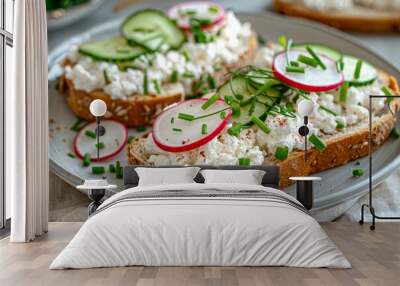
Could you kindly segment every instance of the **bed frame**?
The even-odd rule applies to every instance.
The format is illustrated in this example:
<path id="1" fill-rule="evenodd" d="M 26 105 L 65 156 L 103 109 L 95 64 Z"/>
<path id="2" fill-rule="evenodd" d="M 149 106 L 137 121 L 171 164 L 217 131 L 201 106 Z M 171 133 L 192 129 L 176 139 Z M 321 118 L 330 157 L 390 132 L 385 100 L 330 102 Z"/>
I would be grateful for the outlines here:
<path id="1" fill-rule="evenodd" d="M 279 189 L 279 183 L 280 171 L 278 166 L 261 165 L 255 166 L 222 166 L 202 165 L 198 165 L 195 167 L 200 167 L 202 170 L 207 169 L 232 170 L 249 170 L 247 169 L 256 170 L 262 170 L 266 172 L 263 178 L 262 183 L 263 186 L 268 187 Z M 135 170 L 136 167 L 144 167 L 140 166 L 131 165 L 123 167 L 123 178 L 124 188 L 129 188 L 134 187 L 138 185 L 139 178 Z M 180 168 L 185 166 L 172 165 L 170 166 L 144 166 L 151 168 Z M 200 173 L 193 179 L 198 183 L 204 183 L 204 179 Z"/>

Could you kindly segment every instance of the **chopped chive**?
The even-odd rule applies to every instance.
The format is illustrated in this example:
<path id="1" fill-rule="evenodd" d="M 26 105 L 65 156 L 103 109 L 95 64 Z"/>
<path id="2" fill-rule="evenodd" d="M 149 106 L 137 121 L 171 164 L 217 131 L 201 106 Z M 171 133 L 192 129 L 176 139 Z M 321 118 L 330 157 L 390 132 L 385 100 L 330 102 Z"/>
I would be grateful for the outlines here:
<path id="1" fill-rule="evenodd" d="M 207 79 L 208 85 L 210 89 L 215 89 L 216 87 L 216 82 L 214 78 L 210 75 L 208 75 Z"/>
<path id="2" fill-rule="evenodd" d="M 83 162 L 83 166 L 89 166 L 91 162 L 91 157 L 90 153 L 85 153 L 84 155 Z"/>
<path id="3" fill-rule="evenodd" d="M 241 110 L 240 105 L 236 102 L 232 102 L 230 105 L 232 109 L 232 117 L 236 118 L 240 116 L 241 112 Z"/>
<path id="4" fill-rule="evenodd" d="M 115 173 L 117 178 L 123 178 L 123 169 L 119 164 L 117 167 L 116 165 Z"/>
<path id="5" fill-rule="evenodd" d="M 354 72 L 354 79 L 359 79 L 361 72 L 361 70 L 363 62 L 361 59 L 358 59 L 356 65 Z"/>
<path id="6" fill-rule="evenodd" d="M 303 67 L 287 66 L 286 68 L 286 72 L 297 73 L 304 73 L 305 71 Z"/>
<path id="7" fill-rule="evenodd" d="M 232 127 L 229 128 L 227 132 L 228 132 L 229 135 L 238 137 L 240 134 L 241 130 L 243 127 L 243 125 L 239 123 L 235 123 Z"/>
<path id="8" fill-rule="evenodd" d="M 175 70 L 174 70 L 171 75 L 171 78 L 170 79 L 172 83 L 176 83 L 178 80 L 178 72 Z"/>
<path id="9" fill-rule="evenodd" d="M 71 158 L 75 158 L 76 157 L 73 153 L 69 152 L 68 154 L 67 152 L 67 156 L 69 156 Z"/>
<path id="10" fill-rule="evenodd" d="M 291 47 L 292 43 L 292 39 L 288 39 L 290 40 L 286 41 L 285 52 L 286 62 L 286 66 L 290 66 L 289 55 L 289 51 Z"/>
<path id="11" fill-rule="evenodd" d="M 251 102 L 250 108 L 248 112 L 249 116 L 250 116 L 254 113 L 257 101 L 257 99 L 258 98 L 254 97 Z"/>
<path id="12" fill-rule="evenodd" d="M 210 13 L 217 14 L 219 11 L 219 7 L 214 5 L 210 5 L 208 8 L 208 10 Z"/>
<path id="13" fill-rule="evenodd" d="M 197 11 L 195 10 L 187 10 L 183 12 L 185 15 L 192 16 L 197 14 Z"/>
<path id="14" fill-rule="evenodd" d="M 118 159 L 116 162 L 116 168 L 120 168 L 121 166 L 120 162 Z"/>
<path id="15" fill-rule="evenodd" d="M 201 130 L 201 134 L 205 135 L 206 134 L 208 133 L 208 129 L 207 124 L 202 124 Z"/>
<path id="16" fill-rule="evenodd" d="M 332 115 L 337 116 L 338 114 L 332 110 L 322 105 L 320 105 L 320 109 L 321 109 Z"/>
<path id="17" fill-rule="evenodd" d="M 173 131 L 178 132 L 182 132 L 182 129 L 178 128 L 172 128 Z"/>
<path id="18" fill-rule="evenodd" d="M 341 55 L 339 59 L 336 63 L 337 71 L 340 72 L 344 70 L 344 68 L 343 55 Z"/>
<path id="19" fill-rule="evenodd" d="M 281 35 L 280 37 L 279 35 L 278 42 L 281 46 L 282 48 L 286 48 L 287 41 L 285 36 L 283 35 Z"/>
<path id="20" fill-rule="evenodd" d="M 264 46 L 266 43 L 266 41 L 263 36 L 257 33 L 257 39 L 258 43 L 260 46 Z"/>
<path id="21" fill-rule="evenodd" d="M 94 139 L 96 138 L 96 132 L 95 132 L 91 130 L 86 130 L 85 133 L 86 136 Z"/>
<path id="22" fill-rule="evenodd" d="M 217 101 L 219 100 L 219 95 L 216 94 L 212 96 L 200 107 L 204 110 L 208 109 L 211 106 Z"/>
<path id="23" fill-rule="evenodd" d="M 105 144 L 103 142 L 99 142 L 101 143 L 95 144 L 96 148 L 100 149 L 104 149 L 105 148 Z"/>
<path id="24" fill-rule="evenodd" d="M 244 158 L 239 158 L 238 161 L 239 165 L 242 166 L 249 166 L 251 162 L 250 159 L 251 158 L 242 157 Z"/>
<path id="25" fill-rule="evenodd" d="M 250 118 L 252 122 L 258 126 L 264 133 L 268 134 L 270 131 L 270 130 L 266 124 L 258 117 L 254 115 L 252 116 L 250 117 L 252 118 Z"/>
<path id="26" fill-rule="evenodd" d="M 154 85 L 155 91 L 156 89 L 157 94 L 161 94 L 161 89 L 160 84 L 158 80 L 152 80 L 152 81 Z"/>
<path id="27" fill-rule="evenodd" d="M 336 120 L 337 125 L 336 123 L 336 129 L 340 130 L 345 128 L 345 126 L 344 122 L 343 122 L 340 120 Z"/>
<path id="28" fill-rule="evenodd" d="M 115 168 L 114 164 L 109 164 L 109 172 L 111 173 L 115 173 L 116 168 Z"/>
<path id="29" fill-rule="evenodd" d="M 185 50 L 182 52 L 183 56 L 187 62 L 191 61 L 191 57 L 189 53 Z"/>
<path id="30" fill-rule="evenodd" d="M 388 96 L 387 101 L 389 103 L 393 100 L 392 96 L 393 96 L 392 92 L 390 90 L 387 86 L 383 86 L 382 85 L 381 90 L 384 94 L 386 96 Z"/>
<path id="31" fill-rule="evenodd" d="M 295 67 L 299 67 L 300 65 L 300 63 L 296 61 L 290 61 L 290 65 Z"/>
<path id="32" fill-rule="evenodd" d="M 106 85 L 107 85 L 111 83 L 111 80 L 109 78 L 106 70 L 103 70 L 104 82 L 105 80 Z"/>
<path id="33" fill-rule="evenodd" d="M 299 55 L 297 59 L 297 61 L 312 67 L 314 67 L 314 68 L 318 66 L 318 62 L 313 58 L 308 57 L 303 55 Z"/>
<path id="34" fill-rule="evenodd" d="M 396 127 L 394 127 L 391 132 L 391 136 L 395 139 L 399 139 L 400 137 L 400 128 Z"/>
<path id="35" fill-rule="evenodd" d="M 85 121 L 83 119 L 79 118 L 77 120 L 70 129 L 71 131 L 75 131 L 75 132 L 79 131 L 82 126 L 82 125 Z"/>
<path id="36" fill-rule="evenodd" d="M 129 136 L 128 139 L 128 144 L 131 144 L 135 138 L 135 136 Z"/>
<path id="37" fill-rule="evenodd" d="M 175 119 L 173 118 L 175 117 L 171 117 L 170 122 L 172 124 L 173 124 Z"/>
<path id="38" fill-rule="evenodd" d="M 178 116 L 179 119 L 187 121 L 193 121 L 195 118 L 196 117 L 190 114 L 183 113 L 179 113 Z"/>
<path id="39" fill-rule="evenodd" d="M 104 166 L 92 166 L 92 173 L 95 174 L 103 174 L 105 173 L 105 169 Z"/>
<path id="40" fill-rule="evenodd" d="M 295 112 L 294 106 L 292 102 L 287 102 L 286 107 L 289 112 Z"/>
<path id="41" fill-rule="evenodd" d="M 345 82 L 341 85 L 340 90 L 340 100 L 343 104 L 344 103 L 347 101 L 347 97 L 348 93 L 349 83 L 347 82 Z"/>
<path id="42" fill-rule="evenodd" d="M 326 145 L 323 140 L 316 135 L 314 134 L 312 134 L 309 138 L 309 140 L 314 146 L 317 150 L 321 151 L 325 150 L 326 146 Z"/>
<path id="43" fill-rule="evenodd" d="M 143 86 L 143 92 L 145 95 L 148 94 L 148 73 L 146 68 L 144 71 Z"/>
<path id="44" fill-rule="evenodd" d="M 278 146 L 275 153 L 275 158 L 278 160 L 282 161 L 286 160 L 288 156 L 289 150 L 287 146 Z"/>
<path id="45" fill-rule="evenodd" d="M 147 127 L 143 126 L 139 126 L 135 129 L 139 132 L 143 132 L 147 130 Z"/>
<path id="46" fill-rule="evenodd" d="M 224 111 L 220 113 L 220 117 L 221 119 L 225 119 L 226 115 L 226 112 Z"/>
<path id="47" fill-rule="evenodd" d="M 324 70 L 326 70 L 326 66 L 325 65 L 321 60 L 320 58 L 310 46 L 306 46 L 306 50 L 307 50 L 314 60 L 316 60 L 319 66 Z"/>
<path id="48" fill-rule="evenodd" d="M 354 169 L 352 172 L 353 177 L 357 177 L 356 178 L 360 177 L 364 175 L 364 170 L 362 169 Z"/>
<path id="49" fill-rule="evenodd" d="M 186 71 L 181 75 L 184 77 L 189 78 L 193 78 L 196 76 L 191 72 Z"/>

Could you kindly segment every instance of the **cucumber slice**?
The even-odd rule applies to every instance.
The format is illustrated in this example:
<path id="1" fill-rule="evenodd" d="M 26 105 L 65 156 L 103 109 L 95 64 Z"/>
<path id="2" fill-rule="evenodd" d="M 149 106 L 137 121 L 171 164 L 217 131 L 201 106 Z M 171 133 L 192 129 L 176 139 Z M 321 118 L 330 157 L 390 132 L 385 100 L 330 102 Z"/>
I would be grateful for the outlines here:
<path id="1" fill-rule="evenodd" d="M 233 96 L 238 99 L 243 98 L 250 96 L 253 92 L 253 89 L 247 83 L 245 78 L 241 76 L 237 76 L 231 80 L 226 81 L 224 84 L 217 89 L 217 93 L 222 99 L 226 96 Z"/>
<path id="2" fill-rule="evenodd" d="M 161 11 L 152 9 L 146 9 L 134 13 L 124 21 L 121 27 L 121 34 L 130 42 L 144 47 L 149 50 L 154 51 L 158 50 L 160 46 L 164 43 L 168 44 L 172 49 L 177 49 L 182 45 L 185 40 L 185 36 L 178 26 Z"/>
<path id="3" fill-rule="evenodd" d="M 125 38 L 121 37 L 113 37 L 115 38 L 85 43 L 79 46 L 79 52 L 83 54 L 94 58 L 99 60 L 112 61 L 125 61 L 132 60 L 146 52 L 146 50 L 141 47 L 137 46 L 132 46 L 128 44 Z"/>
<path id="4" fill-rule="evenodd" d="M 378 75 L 376 69 L 372 65 L 365 61 L 363 61 L 360 72 L 359 78 L 355 80 L 354 76 L 358 58 L 352 56 L 345 55 L 343 58 L 344 69 L 343 72 L 346 82 L 348 82 L 350 86 L 364 86 L 372 84 L 376 80 Z"/>
<path id="5" fill-rule="evenodd" d="M 316 53 L 325 55 L 326 56 L 334 60 L 334 61 L 338 61 L 341 57 L 342 55 L 340 52 L 333 49 L 324 45 L 320 44 L 305 43 L 302 43 L 298 44 L 293 44 L 293 46 L 292 47 L 296 49 L 303 49 L 305 50 L 307 46 L 310 46 Z"/>

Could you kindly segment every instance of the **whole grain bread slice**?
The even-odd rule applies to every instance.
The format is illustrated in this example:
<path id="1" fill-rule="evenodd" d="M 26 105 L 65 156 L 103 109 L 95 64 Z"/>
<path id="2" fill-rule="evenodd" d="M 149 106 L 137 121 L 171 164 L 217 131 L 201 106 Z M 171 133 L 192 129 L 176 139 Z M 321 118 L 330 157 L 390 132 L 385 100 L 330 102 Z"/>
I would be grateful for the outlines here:
<path id="1" fill-rule="evenodd" d="M 77 117 L 81 118 L 88 121 L 93 121 L 94 117 L 90 114 L 89 107 L 91 101 L 95 99 L 101 99 L 105 101 L 109 110 L 104 117 L 118 121 L 129 127 L 134 127 L 150 125 L 157 114 L 161 112 L 163 108 L 173 103 L 184 100 L 185 94 L 183 86 L 179 83 L 171 83 L 162 85 L 163 94 L 149 94 L 145 95 L 135 94 L 126 98 L 113 98 L 101 89 L 88 92 L 76 89 L 72 81 L 66 78 L 65 74 L 60 77 L 59 88 L 60 93 L 66 95 L 66 100 L 69 107 Z M 252 63 L 255 52 L 257 48 L 257 36 L 253 33 L 249 41 L 247 50 L 241 55 L 238 61 L 232 64 L 223 66 L 213 75 L 216 81 L 217 85 L 225 81 L 225 75 L 231 71 L 248 64 Z M 63 66 L 72 65 L 71 61 L 65 60 Z"/>
<path id="2" fill-rule="evenodd" d="M 326 138 L 326 149 L 321 152 L 314 148 L 307 151 L 307 163 L 304 159 L 304 151 L 297 151 L 291 152 L 286 160 L 282 161 L 278 161 L 271 157 L 266 157 L 264 163 L 278 165 L 280 168 L 280 187 L 283 188 L 294 183 L 289 178 L 293 176 L 306 176 L 332 168 L 343 165 L 349 162 L 368 155 L 368 143 L 369 127 L 366 123 L 352 129 L 346 133 L 340 133 Z M 390 136 L 392 130 L 396 123 L 396 119 L 391 112 L 387 111 L 379 116 L 378 120 L 375 121 L 372 128 L 372 134 L 373 150 L 375 150 L 385 142 Z M 144 147 L 145 137 L 137 137 L 127 147 L 128 163 L 134 165 L 151 165 L 149 161 L 150 154 L 147 153 Z M 380 76 L 392 90 L 399 94 L 399 88 L 395 78 L 380 71 Z M 396 112 L 400 110 L 400 100 L 393 100 L 391 104 L 392 111 Z"/>
<path id="3" fill-rule="evenodd" d="M 380 32 L 397 31 L 400 26 L 400 15 L 399 11 L 390 11 L 380 10 L 359 6 L 355 6 L 351 9 L 334 11 L 319 11 L 309 8 L 298 1 L 292 0 L 274 0 L 273 4 L 276 11 L 290 16 L 301 17 L 321 22 L 340 29 L 365 32 Z"/>

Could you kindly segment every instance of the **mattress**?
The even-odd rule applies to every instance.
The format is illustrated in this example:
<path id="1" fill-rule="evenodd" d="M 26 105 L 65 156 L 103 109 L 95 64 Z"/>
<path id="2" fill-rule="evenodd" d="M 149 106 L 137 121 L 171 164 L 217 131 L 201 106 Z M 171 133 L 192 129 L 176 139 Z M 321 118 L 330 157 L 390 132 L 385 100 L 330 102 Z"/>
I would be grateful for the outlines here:
<path id="1" fill-rule="evenodd" d="M 188 184 L 141 186 L 128 189 L 106 200 L 92 216 L 86 221 L 73 239 L 51 264 L 50 269 L 110 267 L 141 265 L 148 266 L 279 266 L 349 268 L 350 264 L 342 253 L 330 239 L 321 227 L 302 205 L 292 197 L 276 189 L 254 185 L 224 184 L 203 184 L 194 183 Z"/>

